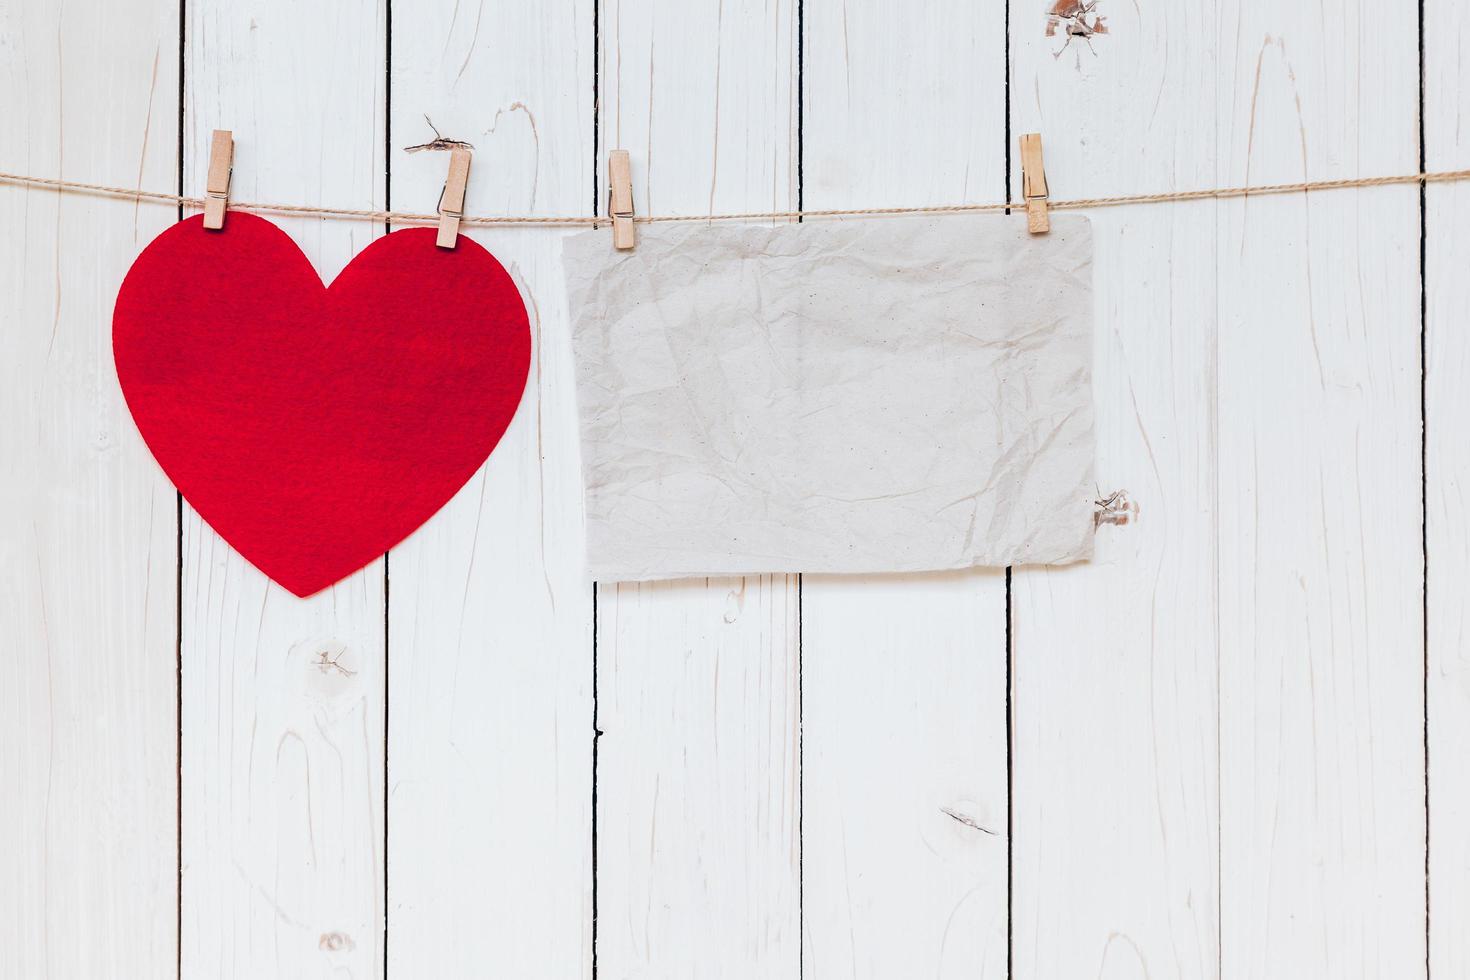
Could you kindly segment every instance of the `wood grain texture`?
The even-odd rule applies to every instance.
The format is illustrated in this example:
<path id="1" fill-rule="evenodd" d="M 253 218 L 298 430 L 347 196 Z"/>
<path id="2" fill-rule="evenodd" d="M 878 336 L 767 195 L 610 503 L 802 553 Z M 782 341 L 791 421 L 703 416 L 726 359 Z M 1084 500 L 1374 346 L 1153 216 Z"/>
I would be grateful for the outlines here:
<path id="1" fill-rule="evenodd" d="M 1215 204 L 1101 209 L 1094 213 L 1094 374 L 1098 480 L 1104 492 L 1123 488 L 1143 510 L 1136 524 L 1100 527 L 1093 561 L 1072 568 L 1016 568 L 1012 581 L 1014 890 L 1012 901 L 1015 977 L 1039 980 L 1070 976 L 1212 978 L 1218 975 L 1216 716 L 1217 618 L 1215 508 Z M 1042 5 L 1015 2 L 1011 7 L 1013 128 L 1043 135 L 1049 192 L 1060 199 L 1211 186 L 1214 179 L 1214 119 L 1198 95 L 1215 87 L 1213 11 L 1209 7 L 1099 5 L 1110 32 L 1088 41 L 1049 31 Z M 1012 156 L 1012 194 L 1020 194 L 1019 156 Z"/>
<path id="2" fill-rule="evenodd" d="M 1429 973 L 1436 978 L 1470 975 L 1470 936 L 1462 926 L 1470 914 L 1470 771 L 1464 764 L 1470 749 L 1470 571 L 1470 449 L 1464 432 L 1470 412 L 1470 338 L 1466 329 L 1465 275 L 1470 266 L 1470 185 L 1428 186 L 1425 196 L 1426 410 L 1426 516 L 1428 612 L 1427 634 L 1429 858 Z M 1470 113 L 1463 96 L 1470 84 L 1470 12 L 1459 4 L 1435 0 L 1424 3 L 1425 153 L 1427 168 L 1459 168 L 1470 158 Z"/>
<path id="3" fill-rule="evenodd" d="M 799 816 L 796 578 L 762 576 L 722 583 L 718 580 L 600 586 L 599 611 L 598 715 L 600 728 L 598 818 L 598 975 L 637 977 L 795 977 L 799 976 Z"/>
<path id="4" fill-rule="evenodd" d="M 535 342 L 531 375 L 516 417 L 488 461 L 456 497 L 389 557 L 389 975 L 396 977 L 586 977 L 592 964 L 592 587 L 583 566 L 581 491 L 570 340 L 560 262 L 560 228 L 469 229 L 510 271 L 525 297 Z M 397 148 L 431 138 L 424 114 L 446 135 L 475 145 L 466 206 L 471 213 L 586 213 L 591 199 L 593 117 L 592 3 L 544 5 L 489 3 L 479 8 L 439 0 L 394 12 L 391 185 L 393 205 L 420 211 L 432 207 L 444 182 L 447 153 L 400 153 Z"/>
<path id="5" fill-rule="evenodd" d="M 1218 333 L 1217 355 L 1220 685 L 1221 909 L 1224 971 L 1232 976 L 1417 977 L 1425 972 L 1423 657 L 1421 526 L 1419 211 L 1415 187 L 1393 187 L 1221 203 L 1217 235 Z M 1417 166 L 1417 4 L 1343 3 L 1327 18 L 1311 8 L 1254 1 L 1219 6 L 1217 121 L 1219 178 L 1224 185 L 1410 172 Z"/>
<path id="6" fill-rule="evenodd" d="M 798 593 L 795 575 L 599 586 L 598 623 L 598 964 L 601 977 L 793 977 L 799 973 L 799 812 Z M 599 9 L 599 152 L 621 147 L 631 151 L 636 213 L 699 213 L 794 206 L 797 156 L 796 7 L 788 0 L 735 5 L 606 1 Z M 607 201 L 605 166 L 599 166 L 599 204 Z"/>
<path id="7" fill-rule="evenodd" d="M 1007 883 L 1006 638 L 1004 573 L 989 571 L 915 576 L 805 576 L 802 595 L 803 895 L 805 977 L 1003 976 L 1006 968 Z M 807 5 L 804 20 L 803 204 L 812 208 L 925 205 L 1000 198 L 1005 188 L 1005 52 L 1002 2 L 943 2 L 914 8 L 898 5 Z"/>
<path id="8" fill-rule="evenodd" d="M 117 283 L 172 208 L 0 186 L 0 724 L 0 977 L 584 977 L 829 977 L 1198 978 L 1456 977 L 1469 972 L 1470 846 L 1462 829 L 1470 812 L 1470 678 L 1463 596 L 1470 578 L 1463 293 L 1470 187 L 1430 186 L 1424 216 L 1425 363 L 1420 364 L 1420 197 L 1413 186 L 1096 210 L 1096 382 L 1099 489 L 1125 489 L 1142 510 L 1134 525 L 1102 528 L 1091 564 L 1014 571 L 1010 602 L 1012 753 L 1007 801 L 1005 587 L 998 573 L 820 579 L 773 576 L 593 588 L 583 577 L 580 484 L 558 228 L 471 229 L 516 276 L 536 330 L 532 385 L 502 445 L 461 494 L 389 558 L 306 602 L 270 585 L 184 508 L 148 455 L 115 388 L 108 333 Z M 1099 0 L 1086 38 L 1045 16 L 1051 0 L 916 5 L 628 2 L 476 6 L 447 0 L 388 5 L 205 0 L 174 4 L 0 3 L 0 170 L 173 189 L 183 44 L 184 192 L 203 191 L 212 129 L 235 131 L 234 198 L 431 211 L 444 178 L 444 154 L 384 155 L 389 122 L 394 148 L 430 137 L 422 116 L 476 147 L 466 211 L 575 214 L 606 207 L 606 150 L 630 149 L 639 214 L 789 208 L 822 207 L 988 201 L 1021 182 L 1015 135 L 1042 132 L 1051 194 L 1068 197 L 1409 172 L 1418 166 L 1420 10 L 1407 0 L 1316 8 L 1254 0 L 1152 5 Z M 1464 5 L 1426 0 L 1423 122 L 1430 169 L 1466 166 Z M 384 228 L 366 221 L 279 219 L 328 279 Z M 1428 429 L 1421 473 L 1420 370 Z"/>
<path id="9" fill-rule="evenodd" d="M 1005 977 L 1007 954 L 1007 820 L 1004 572 L 990 571 L 911 576 L 805 577 L 803 589 L 803 887 L 804 977 Z"/>
<path id="10" fill-rule="evenodd" d="M 0 370 L 0 794 L 0 976 L 29 979 L 172 975 L 176 951 L 176 510 L 174 493 L 137 434 L 116 383 L 111 353 L 111 308 L 116 288 L 138 250 L 175 218 L 169 208 L 0 185 L 0 328 L 5 336 Z M 0 4 L 0 168 L 120 185 L 170 188 L 176 181 L 177 14 L 129 0 L 95 9 L 26 2 Z"/>
<path id="11" fill-rule="evenodd" d="M 384 591 L 381 560 L 308 600 L 297 599 L 250 567 L 186 507 L 183 535 L 182 973 L 184 977 L 372 977 L 383 972 Z M 236 133 L 232 195 L 236 199 L 316 201 L 354 207 L 381 207 L 384 202 L 385 23 L 383 9 L 337 2 L 290 7 L 267 3 L 194 0 L 185 10 L 185 188 L 203 188 L 211 129 L 230 128 Z M 371 222 L 277 219 L 328 281 L 383 228 Z"/>
<path id="12" fill-rule="evenodd" d="M 1145 448 L 1160 500 L 1107 473 L 1108 438 L 1101 439 L 1102 480 L 1128 486 L 1143 505 L 1142 540 L 1157 506 L 1212 507 L 1218 524 L 1193 544 L 1183 529 L 1184 569 L 1161 567 L 1150 599 L 1148 651 L 1160 638 L 1159 612 L 1180 626 L 1178 651 L 1193 651 L 1194 665 L 1173 653 L 1163 679 L 1150 652 L 1149 722 L 1131 754 L 1164 797 L 1156 822 L 1162 858 L 1185 846 L 1189 856 L 1159 862 L 1176 881 L 1177 906 L 1136 903 L 1158 925 L 1148 942 L 1126 928 L 1127 948 L 1100 942 L 1102 950 L 1157 969 L 1161 956 L 1210 974 L 1210 944 L 1228 976 L 1417 974 L 1422 964 L 1422 761 L 1419 757 L 1417 508 L 1414 212 L 1408 190 L 1213 204 L 1215 232 L 1213 304 L 1153 348 L 1167 350 L 1174 362 L 1127 392 L 1145 439 L 1147 390 L 1198 369 L 1208 400 L 1191 413 L 1204 423 L 1190 452 L 1205 452 L 1204 472 L 1172 493 L 1157 482 L 1170 442 L 1151 436 Z M 1226 184 L 1398 172 L 1413 168 L 1414 16 L 1405 8 L 1375 29 L 1356 10 L 1335 19 L 1256 3 L 1223 6 L 1201 25 L 1163 18 L 1153 48 L 1171 57 L 1123 59 L 1142 72 L 1197 66 L 1209 73 L 1195 85 L 1159 80 L 1134 92 L 1132 110 L 1089 107 L 1103 134 L 1088 130 L 1088 155 L 1073 165 L 1090 174 L 1130 151 L 1129 174 L 1144 174 L 1163 146 L 1158 121 L 1175 91 L 1217 90 L 1213 142 L 1183 159 L 1223 162 L 1178 184 Z M 1218 720 L 1220 937 L 1196 911 L 1209 874 L 1211 788 L 1196 775 L 1209 764 L 1211 707 Z M 1089 48 L 1074 42 L 1055 62 L 1084 77 L 1101 72 L 1137 27 L 1125 10 Z M 1179 347 L 1213 319 L 1216 338 L 1198 363 Z M 1017 873 L 1016 923 L 1046 900 L 1021 895 L 1029 876 Z M 1028 640 L 1019 575 L 1015 638 L 1018 661 Z M 1185 961 L 1174 948 L 1181 933 L 1196 938 L 1197 955 Z M 1065 159 L 1050 167 L 1054 191 L 1075 172 Z M 1209 705 L 1210 648 L 1218 651 L 1219 688 Z M 1165 435 L 1178 437 L 1178 393 L 1165 416 Z M 1106 353 L 1099 353 L 1099 399 L 1106 397 Z M 1017 747 L 1017 772 L 1042 776 Z M 1199 101 L 1192 96 L 1182 121 L 1199 119 Z M 1132 118 L 1149 128 L 1130 132 L 1115 121 Z M 1168 596 L 1194 577 L 1193 595 Z M 1178 286 L 1154 296 L 1179 303 Z M 1034 573 L 1053 583 L 1073 572 Z M 1200 568 L 1212 535 L 1216 558 Z M 1125 799 L 1146 799 L 1142 781 Z M 1202 290 L 1195 264 L 1187 288 Z M 1026 790 L 1017 782 L 1018 823 Z M 1101 418 L 1125 419 L 1124 404 Z M 1204 717 L 1180 711 L 1193 700 Z M 1082 744 L 1071 732 L 1057 746 Z M 1050 159 L 1055 125 L 1045 129 Z M 1115 723 L 1088 728 L 1114 735 Z M 1169 268 L 1190 269 L 1177 254 Z"/>

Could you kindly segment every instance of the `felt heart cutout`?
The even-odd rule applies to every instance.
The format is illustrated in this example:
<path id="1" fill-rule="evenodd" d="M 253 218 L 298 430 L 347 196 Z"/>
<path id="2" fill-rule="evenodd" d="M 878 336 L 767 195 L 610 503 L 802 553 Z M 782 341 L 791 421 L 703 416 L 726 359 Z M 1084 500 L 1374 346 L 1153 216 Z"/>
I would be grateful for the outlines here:
<path id="1" fill-rule="evenodd" d="M 122 284 L 114 311 L 113 344 L 120 385 L 138 428 L 159 464 L 192 507 L 247 560 L 296 595 L 307 596 L 355 571 L 403 539 L 451 498 L 487 458 L 511 421 L 528 380 L 531 341 L 526 308 L 512 279 L 490 253 L 464 236 L 453 250 L 436 249 L 433 228 L 408 229 L 377 238 L 326 288 L 303 253 L 280 228 L 252 214 L 231 212 L 222 231 L 206 231 L 198 215 L 166 230 L 141 253 Z"/>

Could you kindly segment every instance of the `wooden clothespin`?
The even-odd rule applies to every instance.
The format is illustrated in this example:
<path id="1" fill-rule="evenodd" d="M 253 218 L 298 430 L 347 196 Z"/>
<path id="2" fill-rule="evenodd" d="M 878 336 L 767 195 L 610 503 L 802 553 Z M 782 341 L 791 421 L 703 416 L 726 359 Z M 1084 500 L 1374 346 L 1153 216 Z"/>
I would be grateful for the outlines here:
<path id="1" fill-rule="evenodd" d="M 207 178 L 203 223 L 204 229 L 219 230 L 223 228 L 232 173 L 233 141 L 231 131 L 214 130 L 212 135 L 210 159 Z"/>
<path id="2" fill-rule="evenodd" d="M 440 216 L 436 244 L 440 248 L 452 249 L 456 247 L 459 225 L 462 217 L 471 157 L 471 152 L 467 147 L 457 146 L 451 149 L 448 172 L 438 210 Z"/>
<path id="3" fill-rule="evenodd" d="M 1023 174 L 1023 194 L 1026 208 L 1028 232 L 1032 234 L 1047 233 L 1050 229 L 1049 213 L 1047 201 L 1048 191 L 1043 162 L 1042 139 L 1040 134 L 1025 134 L 1020 137 L 1020 149 Z"/>
<path id="4" fill-rule="evenodd" d="M 628 151 L 619 149 L 611 151 L 608 162 L 609 182 L 609 212 L 612 218 L 614 248 L 621 250 L 632 250 L 636 243 L 630 157 Z"/>

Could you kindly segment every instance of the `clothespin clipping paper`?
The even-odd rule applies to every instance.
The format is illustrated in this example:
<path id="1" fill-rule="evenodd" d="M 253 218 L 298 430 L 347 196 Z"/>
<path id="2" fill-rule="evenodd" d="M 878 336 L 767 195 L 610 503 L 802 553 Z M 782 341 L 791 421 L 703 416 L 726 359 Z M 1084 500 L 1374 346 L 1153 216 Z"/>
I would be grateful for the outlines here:
<path id="1" fill-rule="evenodd" d="M 454 147 L 450 152 L 450 163 L 438 211 L 440 215 L 436 245 L 441 248 L 454 249 L 457 241 L 459 224 L 462 218 L 471 158 L 470 149 L 463 147 Z"/>
<path id="2" fill-rule="evenodd" d="M 610 213 L 613 226 L 613 242 L 615 249 L 630 250 L 636 246 L 636 232 L 634 219 L 630 156 L 627 150 L 612 150 L 608 160 L 609 178 Z"/>
<path id="3" fill-rule="evenodd" d="M 212 135 L 210 161 L 207 177 L 203 227 L 212 230 L 222 230 L 224 222 L 232 170 L 233 142 L 231 130 L 214 130 Z"/>
<path id="4" fill-rule="evenodd" d="M 1025 134 L 1020 137 L 1020 147 L 1023 176 L 1023 195 L 1026 207 L 1028 230 L 1032 235 L 1049 232 L 1050 226 L 1047 200 L 1048 192 L 1043 161 L 1041 134 Z"/>

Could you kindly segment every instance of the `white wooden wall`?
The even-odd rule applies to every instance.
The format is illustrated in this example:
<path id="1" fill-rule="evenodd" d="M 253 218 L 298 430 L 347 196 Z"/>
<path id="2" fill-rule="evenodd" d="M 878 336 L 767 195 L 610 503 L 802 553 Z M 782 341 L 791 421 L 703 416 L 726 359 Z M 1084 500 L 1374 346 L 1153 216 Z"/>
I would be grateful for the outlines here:
<path id="1" fill-rule="evenodd" d="M 110 362 L 110 305 L 132 257 L 177 215 L 167 207 L 0 184 L 0 977 L 1014 978 L 1434 978 L 1470 976 L 1470 618 L 1470 466 L 1464 273 L 1470 260 L 1470 186 L 1396 187 L 1096 211 L 1098 479 L 1140 504 L 1137 524 L 1103 528 L 1089 565 L 920 576 L 773 576 L 595 587 L 584 580 L 570 352 L 556 229 L 475 229 L 529 296 L 536 351 L 527 397 L 499 449 L 452 503 L 386 558 L 304 602 L 265 581 L 177 499 L 131 425 Z M 1047 35 L 1048 0 L 692 0 L 376 0 L 114 0 L 106 5 L 0 0 L 0 170 L 198 193 L 213 127 L 235 130 L 235 197 L 429 211 L 443 179 L 444 158 L 400 151 L 440 131 L 476 145 L 467 211 L 584 214 L 604 201 L 600 161 L 614 145 L 633 151 L 638 211 L 665 213 L 991 201 L 1019 191 L 1015 136 L 1041 130 L 1054 195 L 1070 198 L 1470 166 L 1470 14 L 1462 2 L 1098 1 L 1108 31 L 1085 41 Z M 330 278 L 384 226 L 298 217 L 280 222 Z"/>

